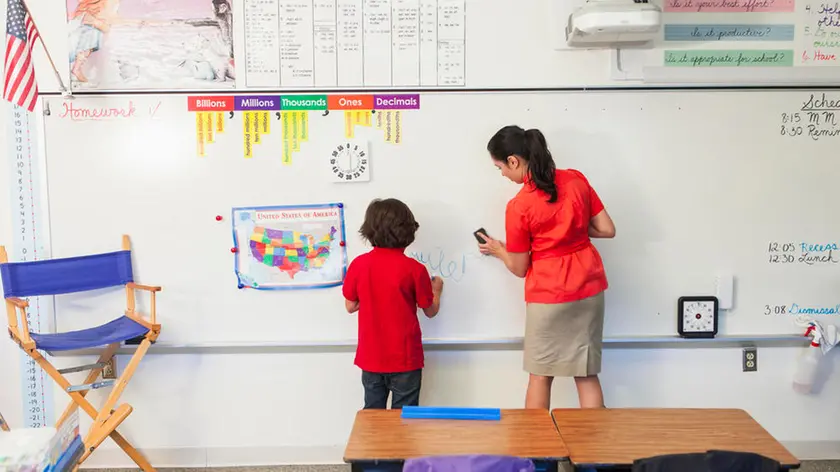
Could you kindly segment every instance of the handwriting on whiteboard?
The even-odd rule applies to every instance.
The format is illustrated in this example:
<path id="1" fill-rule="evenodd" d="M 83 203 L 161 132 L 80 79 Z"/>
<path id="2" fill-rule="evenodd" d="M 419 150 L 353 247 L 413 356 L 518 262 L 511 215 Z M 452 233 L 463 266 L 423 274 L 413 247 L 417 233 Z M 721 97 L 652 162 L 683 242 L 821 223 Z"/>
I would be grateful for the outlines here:
<path id="1" fill-rule="evenodd" d="M 667 0 L 665 3 L 665 12 L 702 12 L 715 13 L 728 12 L 732 13 L 737 12 L 793 12 L 795 4 L 794 0 Z"/>
<path id="2" fill-rule="evenodd" d="M 793 243 L 795 242 L 774 242 L 768 243 L 768 249 L 769 263 L 774 264 L 792 264 L 796 263 L 810 266 L 819 265 L 837 264 L 840 260 L 837 254 L 838 246 L 837 242 L 825 242 L 821 243 L 805 242 Z"/>
<path id="3" fill-rule="evenodd" d="M 840 4 L 818 3 L 814 1 L 806 1 L 803 8 L 804 14 L 800 16 L 801 27 L 803 28 L 802 35 L 805 40 L 801 56 L 801 60 L 804 65 L 825 65 L 836 66 L 840 53 L 840 33 Z"/>
<path id="4" fill-rule="evenodd" d="M 70 101 L 66 101 L 62 103 L 63 110 L 58 116 L 63 119 L 69 119 L 75 121 L 99 121 L 131 118 L 135 117 L 137 111 L 132 100 L 122 107 L 89 107 L 79 106 Z"/>
<path id="5" fill-rule="evenodd" d="M 836 116 L 840 109 L 840 96 L 830 96 L 825 93 L 816 94 L 812 93 L 803 101 L 799 111 L 783 112 L 780 116 L 780 125 L 779 132 L 781 136 L 788 138 L 806 137 L 816 141 L 822 139 L 840 136 L 840 119 Z"/>
<path id="6" fill-rule="evenodd" d="M 791 24 L 768 25 L 760 24 L 665 24 L 664 29 L 664 40 L 670 41 L 793 41 L 795 32 L 795 25 Z"/>
<path id="7" fill-rule="evenodd" d="M 132 100 L 128 100 L 126 104 L 119 106 L 82 106 L 71 101 L 66 101 L 61 104 L 62 108 L 58 116 L 62 119 L 68 119 L 72 121 L 105 121 L 131 119 L 141 116 Z M 161 100 L 148 106 L 148 116 L 153 119 L 160 109 L 162 104 Z"/>
<path id="8" fill-rule="evenodd" d="M 410 253 L 409 256 L 426 266 L 432 275 L 439 276 L 444 279 L 450 279 L 459 282 L 463 279 L 467 269 L 466 268 L 467 257 L 464 253 L 451 258 L 447 256 L 444 250 L 439 249 L 428 251 L 415 251 Z"/>
<path id="9" fill-rule="evenodd" d="M 836 315 L 840 314 L 840 304 L 832 306 L 812 305 L 804 305 L 797 303 L 793 303 L 789 305 L 783 304 L 765 304 L 763 312 L 764 316 L 777 315 Z"/>

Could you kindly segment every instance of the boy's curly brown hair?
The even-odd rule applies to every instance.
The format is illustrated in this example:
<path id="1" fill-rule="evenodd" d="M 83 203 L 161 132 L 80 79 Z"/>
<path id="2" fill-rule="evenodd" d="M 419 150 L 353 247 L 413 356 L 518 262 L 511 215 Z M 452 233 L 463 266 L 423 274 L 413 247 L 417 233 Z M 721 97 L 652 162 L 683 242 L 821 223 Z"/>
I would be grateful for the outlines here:
<path id="1" fill-rule="evenodd" d="M 382 248 L 397 248 L 404 249 L 414 242 L 415 234 L 419 227 L 411 211 L 406 204 L 399 200 L 393 198 L 372 200 L 366 211 L 365 220 L 361 227 L 359 232 L 372 246 Z"/>

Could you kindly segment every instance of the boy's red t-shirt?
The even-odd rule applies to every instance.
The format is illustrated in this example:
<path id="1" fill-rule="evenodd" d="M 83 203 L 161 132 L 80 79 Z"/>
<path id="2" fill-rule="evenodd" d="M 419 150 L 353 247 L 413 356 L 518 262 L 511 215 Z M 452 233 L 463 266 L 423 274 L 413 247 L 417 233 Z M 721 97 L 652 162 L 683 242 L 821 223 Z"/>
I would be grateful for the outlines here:
<path id="1" fill-rule="evenodd" d="M 364 371 L 379 373 L 393 373 L 413 371 L 424 367 L 424 356 L 421 331 L 416 309 L 430 307 L 434 301 L 430 275 L 424 266 L 417 261 L 406 256 L 403 249 L 375 248 L 373 250 L 354 259 L 348 269 L 343 286 L 343 295 L 347 300 L 359 302 L 358 321 L 358 341 L 355 364 Z"/>
<path id="2" fill-rule="evenodd" d="M 506 247 L 508 251 L 518 253 L 530 252 L 531 264 L 527 272 L 525 283 L 525 301 L 529 303 L 553 304 L 575 301 L 593 296 L 607 289 L 608 283 L 600 254 L 591 242 L 588 232 L 590 220 L 605 208 L 597 193 L 580 170 L 556 170 L 555 182 L 558 189 L 558 200 L 554 203 L 547 203 L 548 194 L 539 190 L 531 183 L 526 183 L 517 195 L 509 201 L 506 210 Z"/>

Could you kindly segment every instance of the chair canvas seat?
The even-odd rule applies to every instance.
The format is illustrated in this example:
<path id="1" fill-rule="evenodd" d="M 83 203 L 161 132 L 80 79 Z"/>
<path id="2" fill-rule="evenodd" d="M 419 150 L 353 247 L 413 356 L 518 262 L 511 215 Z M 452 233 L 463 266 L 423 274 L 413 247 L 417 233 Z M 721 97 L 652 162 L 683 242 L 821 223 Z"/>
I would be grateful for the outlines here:
<path id="1" fill-rule="evenodd" d="M 121 342 L 141 336 L 149 332 L 148 328 L 125 316 L 122 316 L 105 324 L 91 328 L 81 330 L 50 334 L 39 334 L 30 332 L 31 338 L 35 341 L 37 349 L 49 352 L 68 351 L 98 347 L 117 342 Z"/>

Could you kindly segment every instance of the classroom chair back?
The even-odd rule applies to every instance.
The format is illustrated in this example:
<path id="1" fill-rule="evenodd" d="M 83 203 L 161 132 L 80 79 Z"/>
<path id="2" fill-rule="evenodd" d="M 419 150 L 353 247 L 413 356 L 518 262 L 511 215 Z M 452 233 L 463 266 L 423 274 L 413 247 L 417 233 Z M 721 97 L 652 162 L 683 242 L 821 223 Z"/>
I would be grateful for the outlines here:
<path id="1" fill-rule="evenodd" d="M 141 285 L 134 282 L 130 239 L 126 234 L 122 239 L 122 249 L 113 252 L 47 260 L 9 262 L 5 247 L 0 246 L 0 268 L 8 319 L 8 329 L 12 340 L 38 364 L 72 399 L 55 427 L 60 427 L 78 408 L 82 408 L 94 421 L 84 439 L 85 451 L 79 461 L 80 465 L 109 436 L 146 472 L 155 471 L 151 465 L 116 429 L 134 409 L 127 402 L 117 406 L 119 399 L 148 349 L 160 334 L 161 326 L 156 319 L 156 294 L 161 287 Z M 56 333 L 41 333 L 30 331 L 27 319 L 28 297 L 49 296 L 92 291 L 123 286 L 126 294 L 126 309 L 123 314 L 104 324 L 80 330 Z M 98 361 L 93 364 L 57 370 L 40 352 L 70 351 L 102 347 Z M 96 381 L 121 344 L 130 340 L 140 343 L 120 376 L 116 380 Z M 99 411 L 85 397 L 90 390 L 106 387 L 113 387 Z M 135 293 L 138 289 L 150 295 L 149 313 L 146 317 L 136 309 Z M 88 371 L 88 375 L 81 384 L 73 385 L 63 374 Z"/>
<path id="2" fill-rule="evenodd" d="M 704 453 L 689 453 L 664 455 L 640 459 L 633 462 L 632 472 L 777 472 L 783 470 L 781 464 L 777 461 L 755 453 L 733 451 L 711 450 Z"/>

